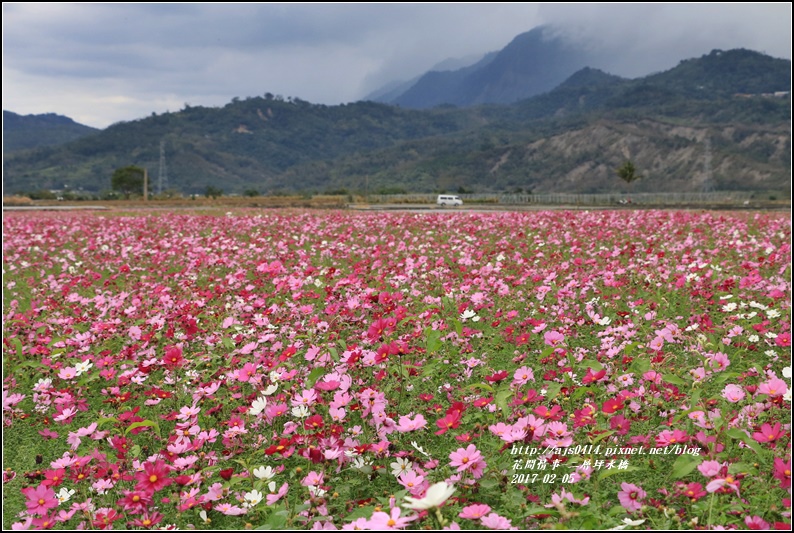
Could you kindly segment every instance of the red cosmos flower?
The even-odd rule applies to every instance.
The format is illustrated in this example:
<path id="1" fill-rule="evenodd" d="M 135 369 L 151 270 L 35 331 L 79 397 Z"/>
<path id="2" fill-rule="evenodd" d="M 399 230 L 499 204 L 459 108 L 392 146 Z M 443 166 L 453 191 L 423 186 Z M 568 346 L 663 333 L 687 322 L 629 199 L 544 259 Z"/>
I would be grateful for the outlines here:
<path id="1" fill-rule="evenodd" d="M 507 371 L 502 370 L 502 371 L 495 372 L 494 374 L 485 377 L 486 380 L 492 382 L 499 382 L 505 379 L 508 375 Z"/>
<path id="2" fill-rule="evenodd" d="M 766 423 L 763 424 L 760 432 L 753 433 L 753 439 L 760 443 L 767 443 L 772 442 L 776 440 L 782 435 L 781 429 L 781 425 L 778 421 L 773 428 L 770 424 Z"/>
<path id="3" fill-rule="evenodd" d="M 539 406 L 532 411 L 539 416 L 546 419 L 553 421 L 557 421 L 561 420 L 561 412 L 562 410 L 560 406 L 555 405 L 550 409 L 546 406 Z"/>
<path id="4" fill-rule="evenodd" d="M 229 469 L 224 469 L 219 471 L 219 474 L 221 478 L 227 481 L 229 481 L 233 475 L 234 473 L 234 468 L 227 468 Z"/>
<path id="5" fill-rule="evenodd" d="M 169 468 L 165 462 L 158 459 L 155 463 L 149 462 L 144 463 L 144 471 L 136 473 L 134 477 L 138 482 L 135 488 L 136 491 L 141 491 L 149 493 L 153 493 L 163 489 L 171 484 L 174 480 L 166 476 L 169 474 Z"/>
<path id="6" fill-rule="evenodd" d="M 432 401 L 434 397 L 432 394 L 431 394 L 424 393 L 419 395 L 419 399 L 425 401 Z"/>
<path id="7" fill-rule="evenodd" d="M 479 398 L 472 403 L 476 407 L 483 407 L 489 404 L 493 401 L 493 397 L 488 397 L 490 398 Z"/>
<path id="8" fill-rule="evenodd" d="M 108 509 L 104 512 L 97 512 L 92 525 L 100 529 L 113 529 L 112 523 L 121 519 L 124 517 L 114 509 Z"/>
<path id="9" fill-rule="evenodd" d="M 587 373 L 582 380 L 582 384 L 587 384 L 601 380 L 606 374 L 606 369 L 603 369 L 595 373 L 593 373 L 592 369 L 588 368 Z"/>
<path id="10" fill-rule="evenodd" d="M 290 439 L 285 439 L 281 438 L 278 445 L 272 445 L 265 450 L 265 455 L 272 455 L 276 453 L 283 455 L 289 451 L 291 443 Z"/>
<path id="11" fill-rule="evenodd" d="M 520 346 L 524 345 L 528 343 L 531 337 L 532 336 L 528 333 L 522 333 L 516 337 L 515 342 L 516 346 Z"/>
<path id="12" fill-rule="evenodd" d="M 179 346 L 170 346 L 165 349 L 165 354 L 163 357 L 162 364 L 167 368 L 172 370 L 180 367 L 184 361 L 182 350 Z"/>
<path id="13" fill-rule="evenodd" d="M 313 415 L 306 419 L 304 424 L 304 428 L 308 430 L 317 430 L 321 429 L 324 425 L 324 423 L 321 415 Z"/>
<path id="14" fill-rule="evenodd" d="M 461 419 L 461 415 L 460 411 L 455 410 L 450 413 L 447 413 L 446 416 L 436 422 L 436 425 L 441 429 L 435 433 L 436 435 L 440 435 L 445 433 L 449 430 L 459 427 Z"/>
<path id="15" fill-rule="evenodd" d="M 624 403 L 620 399 L 616 398 L 612 398 L 604 402 L 601 409 L 603 413 L 609 414 L 613 414 L 618 411 L 621 411 L 624 407 Z"/>
<path id="16" fill-rule="evenodd" d="M 708 494 L 700 483 L 694 482 L 681 487 L 676 495 L 683 496 L 690 499 L 693 503 L 694 502 Z"/>

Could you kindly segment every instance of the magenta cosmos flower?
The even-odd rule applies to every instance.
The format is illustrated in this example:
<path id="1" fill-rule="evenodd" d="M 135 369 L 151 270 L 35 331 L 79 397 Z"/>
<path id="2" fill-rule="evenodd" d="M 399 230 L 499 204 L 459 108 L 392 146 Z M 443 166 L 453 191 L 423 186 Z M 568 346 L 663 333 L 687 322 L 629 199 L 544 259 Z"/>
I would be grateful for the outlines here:
<path id="1" fill-rule="evenodd" d="M 26 505 L 29 514 L 41 516 L 46 515 L 48 510 L 58 506 L 59 502 L 54 491 L 49 487 L 42 484 L 35 488 L 30 487 L 21 489 L 21 492 L 27 497 Z"/>
<path id="2" fill-rule="evenodd" d="M 145 471 L 136 473 L 135 478 L 138 482 L 134 490 L 150 493 L 156 492 L 170 485 L 174 480 L 166 476 L 169 474 L 169 467 L 161 460 L 154 462 L 146 462 L 143 466 Z"/>
<path id="3" fill-rule="evenodd" d="M 639 511 L 642 506 L 641 500 L 646 496 L 646 492 L 636 485 L 623 482 L 621 485 L 622 490 L 618 494 L 618 498 L 622 506 L 629 512 Z"/>

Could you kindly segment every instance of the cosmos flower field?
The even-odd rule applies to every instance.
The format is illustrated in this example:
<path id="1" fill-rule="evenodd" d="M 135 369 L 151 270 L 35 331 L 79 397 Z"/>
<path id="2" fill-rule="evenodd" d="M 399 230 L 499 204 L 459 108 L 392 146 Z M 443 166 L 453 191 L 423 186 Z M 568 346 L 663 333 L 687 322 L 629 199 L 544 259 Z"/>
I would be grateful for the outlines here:
<path id="1" fill-rule="evenodd" d="M 228 213 L 5 213 L 3 223 L 3 527 L 19 529 L 548 529 L 789 529 L 791 503 L 791 221 L 790 214 L 664 211 L 448 213 L 419 214 L 240 210 Z"/>

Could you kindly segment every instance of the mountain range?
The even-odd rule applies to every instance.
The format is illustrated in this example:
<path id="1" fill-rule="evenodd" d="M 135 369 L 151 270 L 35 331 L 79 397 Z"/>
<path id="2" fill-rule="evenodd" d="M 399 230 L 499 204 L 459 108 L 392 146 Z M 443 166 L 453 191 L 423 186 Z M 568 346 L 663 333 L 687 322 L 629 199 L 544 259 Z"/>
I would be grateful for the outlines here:
<path id="1" fill-rule="evenodd" d="M 487 54 L 479 61 L 463 68 L 445 71 L 433 69 L 422 76 L 398 94 L 390 92 L 373 100 L 415 109 L 426 109 L 441 105 L 469 106 L 486 103 L 510 104 L 551 90 L 579 69 L 593 64 L 595 57 L 585 48 L 573 45 L 554 33 L 550 27 L 542 26 L 517 36 L 500 51 Z"/>
<path id="2" fill-rule="evenodd" d="M 624 189 L 614 170 L 629 158 L 646 178 L 632 185 L 635 191 L 686 191 L 712 189 L 789 190 L 791 181 L 790 62 L 748 50 L 713 51 L 701 57 L 684 60 L 671 70 L 629 80 L 587 66 L 588 54 L 540 28 L 518 36 L 507 47 L 463 68 L 429 72 L 411 83 L 380 92 L 391 103 L 361 102 L 337 106 L 315 105 L 297 98 L 263 97 L 236 98 L 221 109 L 187 105 L 179 112 L 161 114 L 122 123 L 63 144 L 30 150 L 10 151 L 17 141 L 4 112 L 4 185 L 7 193 L 69 188 L 97 192 L 108 190 L 113 169 L 132 164 L 145 166 L 157 181 L 161 142 L 165 150 L 168 187 L 183 193 L 201 193 L 208 187 L 220 187 L 227 193 L 329 192 L 334 191 L 405 192 L 456 191 L 608 192 Z"/>

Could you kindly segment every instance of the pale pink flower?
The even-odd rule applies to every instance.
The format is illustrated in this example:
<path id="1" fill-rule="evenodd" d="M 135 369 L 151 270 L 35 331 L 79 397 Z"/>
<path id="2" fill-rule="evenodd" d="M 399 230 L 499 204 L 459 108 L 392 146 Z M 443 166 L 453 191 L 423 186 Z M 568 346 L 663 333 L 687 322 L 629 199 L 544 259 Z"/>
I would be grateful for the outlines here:
<path id="1" fill-rule="evenodd" d="M 787 384 L 782 380 L 778 378 L 773 378 L 759 385 L 757 391 L 760 394 L 765 394 L 771 397 L 783 396 L 788 390 Z"/>
<path id="2" fill-rule="evenodd" d="M 636 485 L 624 482 L 621 485 L 622 490 L 618 494 L 618 498 L 621 505 L 629 512 L 639 511 L 642 506 L 641 500 L 645 498 L 646 492 Z"/>
<path id="3" fill-rule="evenodd" d="M 401 529 L 408 526 L 410 522 L 417 519 L 418 515 L 403 517 L 401 515 L 401 509 L 398 507 L 393 507 L 388 514 L 384 512 L 375 512 L 368 523 L 370 529 L 375 530 L 384 530 Z"/>
<path id="4" fill-rule="evenodd" d="M 510 520 L 499 515 L 495 513 L 490 513 L 490 514 L 481 518 L 482 525 L 490 529 L 499 530 L 515 529 L 512 525 Z"/>
<path id="5" fill-rule="evenodd" d="M 491 511 L 490 505 L 482 504 L 474 504 L 464 507 L 458 516 L 461 518 L 473 520 L 477 520 L 481 518 Z"/>
<path id="6" fill-rule="evenodd" d="M 473 465 L 482 460 L 482 455 L 477 449 L 475 445 L 471 444 L 466 449 L 460 448 L 449 455 L 451 461 L 450 466 L 457 467 L 457 471 L 460 472 L 471 469 Z"/>
<path id="7" fill-rule="evenodd" d="M 729 403 L 735 403 L 739 402 L 745 398 L 745 393 L 742 388 L 737 385 L 733 384 L 729 384 L 723 389 L 722 393 L 722 397 L 726 399 Z"/>
<path id="8" fill-rule="evenodd" d="M 700 463 L 696 468 L 706 477 L 712 477 L 717 475 L 720 471 L 724 464 L 713 460 L 708 460 Z"/>

